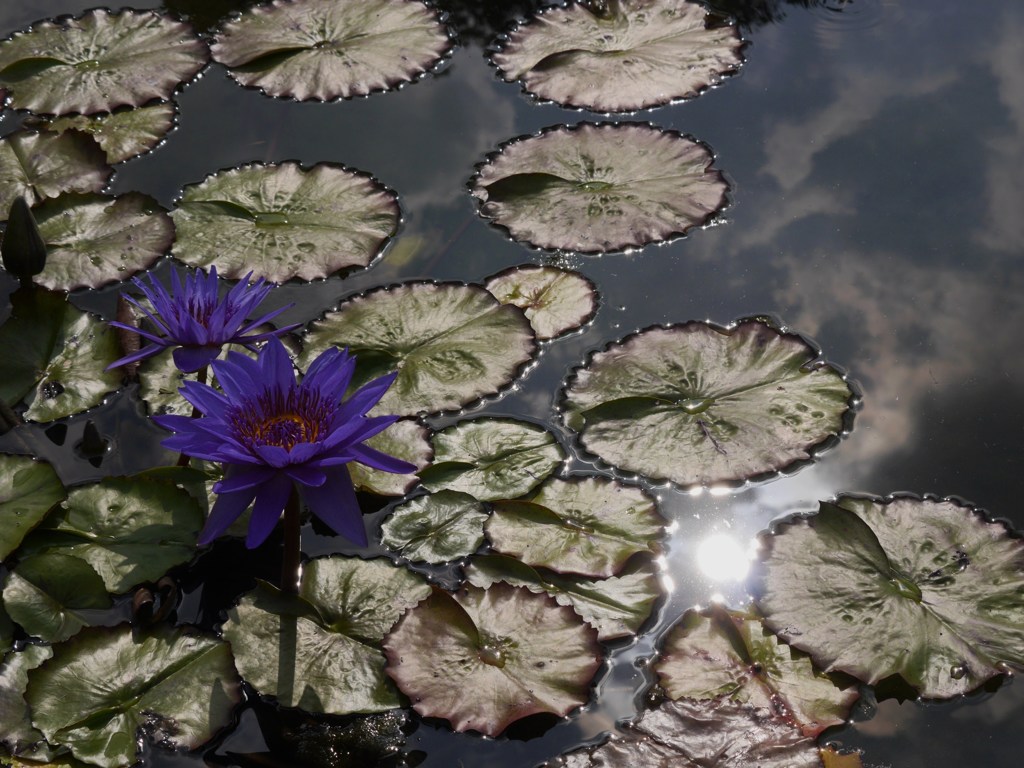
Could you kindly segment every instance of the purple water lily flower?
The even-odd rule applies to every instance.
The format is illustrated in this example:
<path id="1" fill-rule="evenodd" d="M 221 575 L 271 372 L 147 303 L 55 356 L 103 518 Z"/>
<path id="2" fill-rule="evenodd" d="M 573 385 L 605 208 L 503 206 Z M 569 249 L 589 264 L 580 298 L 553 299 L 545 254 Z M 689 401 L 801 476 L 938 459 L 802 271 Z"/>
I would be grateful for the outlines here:
<path id="1" fill-rule="evenodd" d="M 225 344 L 236 343 L 252 348 L 255 343 L 287 332 L 299 326 L 295 324 L 263 333 L 251 334 L 254 329 L 286 310 L 290 305 L 276 309 L 252 321 L 246 320 L 272 289 L 262 278 L 251 285 L 247 284 L 251 272 L 222 297 L 218 295 L 219 284 L 215 267 L 211 267 L 209 274 L 198 272 L 186 276 L 183 286 L 176 271 L 171 272 L 171 293 L 151 275 L 149 286 L 138 278 L 133 278 L 134 285 L 139 288 L 152 305 L 152 311 L 130 296 L 123 297 L 148 317 L 163 335 L 157 335 L 117 321 L 110 321 L 110 325 L 137 333 L 153 343 L 110 364 L 109 369 L 139 361 L 174 346 L 173 358 L 177 368 L 184 373 L 196 372 L 216 358 Z"/>
<path id="2" fill-rule="evenodd" d="M 245 544 L 256 548 L 269 536 L 296 486 L 309 509 L 336 532 L 361 545 L 368 543 L 362 517 L 346 465 L 353 460 L 382 471 L 405 474 L 417 468 L 362 443 L 397 421 L 397 416 L 367 416 L 396 378 L 397 373 L 380 377 L 361 387 L 348 400 L 343 399 L 355 367 L 355 358 L 336 348 L 326 350 L 314 360 L 298 384 L 289 356 L 280 340 L 271 337 L 255 359 L 230 351 L 226 360 L 216 360 L 211 364 L 222 392 L 200 382 L 186 381 L 179 392 L 203 415 L 198 418 L 170 415 L 153 417 L 159 425 L 176 433 L 162 442 L 165 447 L 200 459 L 224 463 L 226 476 L 213 487 L 218 497 L 197 543 L 204 546 L 221 534 L 255 501 Z"/>

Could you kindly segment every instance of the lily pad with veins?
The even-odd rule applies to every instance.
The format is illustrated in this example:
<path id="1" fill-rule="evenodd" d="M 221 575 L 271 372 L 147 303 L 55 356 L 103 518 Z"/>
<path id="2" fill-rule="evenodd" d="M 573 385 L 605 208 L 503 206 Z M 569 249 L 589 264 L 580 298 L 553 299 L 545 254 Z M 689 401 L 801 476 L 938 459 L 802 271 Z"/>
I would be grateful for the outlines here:
<path id="1" fill-rule="evenodd" d="M 896 497 L 887 500 L 842 496 L 834 503 L 822 502 L 818 513 L 780 526 L 774 535 L 764 537 L 764 574 L 757 602 L 769 627 L 788 643 L 810 654 L 820 668 L 845 672 L 871 684 L 896 674 L 926 698 L 948 698 L 972 691 L 991 678 L 1024 667 L 1024 541 L 1011 535 L 1003 523 L 990 522 L 975 510 L 951 500 Z"/>
<path id="2" fill-rule="evenodd" d="M 104 152 L 93 138 L 79 131 L 69 130 L 59 135 L 45 132 L 17 131 L 0 140 L 0 217 L 6 218 L 11 204 L 17 196 L 23 196 L 30 206 L 48 198 L 53 198 L 66 192 L 100 192 L 109 182 L 113 173 Z"/>
<path id="3" fill-rule="evenodd" d="M 590 280 L 578 272 L 547 266 L 524 265 L 508 269 L 487 279 L 484 285 L 499 301 L 516 305 L 522 309 L 536 332 L 538 340 L 549 340 L 579 328 L 589 322 L 597 310 L 597 289 Z"/>
<path id="4" fill-rule="evenodd" d="M 107 162 L 111 164 L 119 163 L 153 149 L 164 139 L 175 124 L 176 107 L 174 103 L 164 101 L 135 109 L 121 109 L 112 113 L 86 116 L 78 115 L 36 121 L 43 130 L 59 134 L 72 130 L 91 135 L 106 154 Z"/>
<path id="5" fill-rule="evenodd" d="M 704 6 L 687 0 L 617 0 L 597 9 L 596 4 L 578 3 L 546 9 L 512 31 L 492 59 L 507 81 L 520 80 L 528 93 L 567 106 L 599 112 L 624 112 L 659 106 L 678 99 L 693 98 L 741 66 L 743 42 L 735 25 L 709 24 L 710 16 Z"/>
<path id="6" fill-rule="evenodd" d="M 322 101 L 358 96 L 391 89 L 412 81 L 437 65 L 453 45 L 436 11 L 418 0 L 360 0 L 354 3 L 332 0 L 276 0 L 246 12 L 223 25 L 211 49 L 214 59 L 228 67 L 230 74 L 242 85 L 259 88 L 270 96 Z"/>
<path id="7" fill-rule="evenodd" d="M 172 255 L 194 267 L 216 266 L 221 277 L 239 280 L 252 270 L 254 276 L 280 283 L 296 277 L 306 281 L 326 277 L 346 268 L 368 266 L 398 229 L 399 209 L 396 194 L 365 173 L 325 162 L 306 168 L 291 161 L 273 165 L 253 164 L 222 171 L 206 178 L 203 182 L 185 187 L 171 214 L 178 232 Z"/>
<path id="8" fill-rule="evenodd" d="M 428 489 L 435 492 L 443 490 L 457 491 L 483 501 L 515 498 L 528 492 L 549 477 L 565 459 L 564 453 L 551 432 L 540 426 L 520 420 L 499 418 L 478 418 L 461 421 L 433 435 L 434 459 L 431 465 L 420 473 L 421 483 Z"/>
<path id="9" fill-rule="evenodd" d="M 820 358 L 818 349 L 800 336 L 779 330 L 759 319 L 748 319 L 728 328 L 695 321 L 675 326 L 649 328 L 610 345 L 573 373 L 564 391 L 564 418 L 568 427 L 580 433 L 580 442 L 589 451 L 619 469 L 687 486 L 735 483 L 786 469 L 811 458 L 815 451 L 833 442 L 847 429 L 856 397 L 844 374 Z"/>
<path id="10" fill-rule="evenodd" d="M 24 456 L 0 455 L 0 514 L 5 522 L 0 529 L 0 560 L 4 560 L 17 549 L 26 535 L 41 522 L 52 508 L 66 498 L 67 492 L 55 470 L 50 464 Z M 0 650 L 4 644 L 0 642 Z"/>
<path id="11" fill-rule="evenodd" d="M 47 259 L 45 268 L 35 281 L 49 289 L 69 291 L 80 288 L 98 288 L 113 282 L 124 280 L 150 267 L 169 250 L 174 238 L 174 226 L 166 211 L 152 198 L 136 191 L 116 197 L 94 194 L 85 195 L 69 194 L 45 202 L 34 211 L 41 235 L 47 246 Z"/>
<path id="12" fill-rule="evenodd" d="M 192 78 L 209 61 L 206 46 L 185 23 L 152 11 L 93 9 L 73 18 L 66 17 L 40 22 L 0 43 L 0 85 L 10 90 L 12 107 L 42 114 L 56 114 L 109 112 L 121 105 L 139 106 L 153 99 L 167 99 L 180 84 Z"/>
<path id="13" fill-rule="evenodd" d="M 398 376 L 373 413 L 410 415 L 455 409 L 505 388 L 531 360 L 536 350 L 535 334 L 520 308 L 501 304 L 482 287 L 455 283 L 429 283 L 411 282 L 377 289 L 347 300 L 310 326 L 298 363 L 303 368 L 329 346 L 347 347 L 358 360 L 353 387 L 397 369 Z"/>
<path id="14" fill-rule="evenodd" d="M 497 501 L 486 527 L 487 535 L 496 551 L 513 556 L 530 565 L 547 567 L 559 572 L 604 577 L 616 574 L 634 553 L 657 550 L 659 540 L 664 536 L 666 522 L 658 512 L 652 499 L 642 491 L 605 478 L 593 477 L 568 480 L 550 478 L 529 499 Z"/>
<path id="15" fill-rule="evenodd" d="M 488 515 L 482 504 L 471 496 L 453 491 L 444 491 L 412 499 L 396 507 L 382 525 L 382 544 L 410 561 L 437 564 L 448 562 L 475 552 L 484 541 L 484 523 Z"/>
<path id="16" fill-rule="evenodd" d="M 670 239 L 706 223 L 726 205 L 728 185 L 719 171 L 711 168 L 713 157 L 709 147 L 691 138 L 644 123 L 582 123 L 575 126 L 554 126 L 535 136 L 510 141 L 498 149 L 478 169 L 470 184 L 471 193 L 480 202 L 480 214 L 502 228 L 515 240 L 546 249 L 593 253 L 620 251 Z"/>
<path id="17" fill-rule="evenodd" d="M 486 590 L 470 586 L 453 595 L 439 589 L 403 616 L 385 639 L 384 647 L 388 662 L 387 671 L 421 716 L 447 719 L 455 731 L 475 730 L 495 737 L 513 722 L 533 714 L 551 713 L 561 717 L 589 700 L 591 683 L 603 660 L 595 632 L 570 608 L 559 605 L 551 597 L 498 583 Z"/>
<path id="18" fill-rule="evenodd" d="M 754 615 L 730 611 L 720 606 L 714 606 L 704 611 L 689 610 L 667 635 L 661 654 L 655 666 L 662 687 L 673 700 L 687 699 L 700 700 L 721 699 L 774 712 L 777 717 L 801 729 L 804 735 L 814 738 L 827 727 L 844 723 L 858 695 L 856 685 L 842 689 L 825 675 L 815 670 L 806 655 L 794 651 L 765 629 L 761 621 Z"/>
<path id="19" fill-rule="evenodd" d="M 391 456 L 408 462 L 415 465 L 419 471 L 428 466 L 433 456 L 433 450 L 429 440 L 429 431 L 414 419 L 401 419 L 383 431 L 365 441 L 367 445 Z M 387 496 L 401 496 L 408 492 L 418 481 L 417 473 L 401 474 L 380 471 L 354 461 L 347 466 L 353 484 L 356 488 Z"/>

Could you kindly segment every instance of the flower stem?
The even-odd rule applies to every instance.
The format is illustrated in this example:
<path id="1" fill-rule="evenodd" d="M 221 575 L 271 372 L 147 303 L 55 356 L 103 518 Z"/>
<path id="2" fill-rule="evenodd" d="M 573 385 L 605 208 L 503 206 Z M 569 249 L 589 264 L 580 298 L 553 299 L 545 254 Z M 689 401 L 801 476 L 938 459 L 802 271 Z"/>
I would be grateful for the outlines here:
<path id="1" fill-rule="evenodd" d="M 294 485 L 284 511 L 284 550 L 282 563 L 281 590 L 286 593 L 297 594 L 299 585 L 301 560 L 300 549 L 301 524 L 300 519 L 300 508 L 298 490 Z"/>
<path id="2" fill-rule="evenodd" d="M 208 366 L 204 366 L 197 371 L 197 381 L 201 384 L 207 383 Z M 180 453 L 177 463 L 177 466 L 184 467 L 189 465 L 191 457 L 184 453 Z M 193 405 L 191 416 L 191 418 L 199 418 L 201 414 L 199 410 Z"/>

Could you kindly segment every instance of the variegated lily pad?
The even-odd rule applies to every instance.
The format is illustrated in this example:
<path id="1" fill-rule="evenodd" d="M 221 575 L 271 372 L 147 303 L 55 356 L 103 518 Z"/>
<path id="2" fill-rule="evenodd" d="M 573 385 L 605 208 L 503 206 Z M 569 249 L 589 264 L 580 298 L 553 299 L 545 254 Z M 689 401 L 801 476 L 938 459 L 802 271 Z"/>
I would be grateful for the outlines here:
<path id="1" fill-rule="evenodd" d="M 192 78 L 208 61 L 208 51 L 188 25 L 152 11 L 123 10 L 118 13 L 96 8 L 75 18 L 62 17 L 54 21 L 44 21 L 0 43 L 0 85 L 10 90 L 12 106 L 37 113 L 56 114 L 108 112 L 121 105 L 139 106 L 153 99 L 167 99 L 178 85 Z"/>
<path id="2" fill-rule="evenodd" d="M 779 718 L 799 727 L 806 736 L 815 737 L 828 726 L 843 724 L 858 696 L 856 685 L 841 689 L 826 676 L 815 670 L 806 655 L 794 652 L 764 628 L 760 620 L 750 614 L 731 612 L 718 605 L 704 611 L 689 610 L 669 633 L 655 667 L 662 687 L 672 699 L 712 700 L 722 699 L 771 711 Z"/>
<path id="3" fill-rule="evenodd" d="M 429 441 L 429 431 L 414 419 L 401 419 L 383 431 L 365 441 L 367 445 L 386 454 L 409 462 L 421 470 L 428 466 L 433 456 L 433 449 Z M 354 461 L 347 466 L 354 486 L 359 489 L 387 496 L 401 496 L 408 492 L 419 480 L 416 474 L 399 474 L 380 471 Z"/>
<path id="4" fill-rule="evenodd" d="M 718 23 L 709 27 L 709 14 L 703 5 L 687 0 L 619 0 L 605 4 L 579 3 L 547 9 L 512 31 L 492 59 L 507 81 L 520 80 L 528 93 L 566 106 L 600 112 L 624 112 L 663 105 L 675 100 L 692 98 L 741 66 L 743 42 L 736 27 Z"/>
<path id="5" fill-rule="evenodd" d="M 391 89 L 415 79 L 438 64 L 453 45 L 436 11 L 417 0 L 360 0 L 356 2 L 338 2 L 334 0 L 276 0 L 269 4 L 252 9 L 224 25 L 212 45 L 213 58 L 228 67 L 232 76 L 242 85 L 260 88 L 270 96 L 324 101 Z"/>
<path id="6" fill-rule="evenodd" d="M 396 507 L 382 525 L 382 544 L 408 560 L 438 564 L 448 562 L 475 552 L 484 541 L 484 522 L 489 516 L 482 504 L 471 496 L 453 491 L 442 492 L 419 497 Z"/>
<path id="7" fill-rule="evenodd" d="M 590 579 L 583 577 L 562 575 L 541 567 L 534 568 L 513 557 L 502 555 L 475 556 L 466 570 L 466 579 L 473 585 L 486 588 L 499 581 L 552 595 L 560 605 L 570 606 L 598 631 L 600 640 L 605 641 L 632 636 L 650 618 L 657 600 L 662 595 L 656 570 L 650 558 L 638 558 L 632 561 L 616 576 L 605 579 Z"/>
<path id="8" fill-rule="evenodd" d="M 967 693 L 993 677 L 1024 666 L 1024 541 L 1011 535 L 1004 524 L 987 520 L 976 511 L 953 501 L 902 497 L 886 500 L 841 496 L 835 504 L 822 502 L 818 514 L 795 520 L 764 539 L 764 583 L 758 603 L 767 624 L 786 642 L 809 653 L 823 669 L 844 671 L 870 684 L 897 674 L 927 698 L 947 698 Z"/>
<path id="9" fill-rule="evenodd" d="M 469 185 L 480 204 L 480 214 L 508 231 L 512 238 L 539 248 L 590 253 L 620 251 L 670 239 L 707 222 L 726 205 L 728 185 L 720 172 L 711 168 L 713 157 L 708 146 L 678 133 L 639 123 L 584 123 L 574 126 L 555 126 L 538 135 L 506 143 L 481 166 Z"/>
<path id="10" fill-rule="evenodd" d="M 189 265 L 205 268 L 215 264 L 220 275 L 229 279 L 240 279 L 250 272 L 278 284 L 296 277 L 305 280 L 324 278 L 346 268 L 367 266 L 396 232 L 400 217 L 396 194 L 366 174 L 334 164 L 320 163 L 307 169 L 292 161 L 274 165 L 253 164 L 222 171 L 197 184 L 185 187 L 171 214 L 178 232 L 172 255 Z"/>
<path id="11" fill-rule="evenodd" d="M 164 101 L 135 109 L 120 109 L 112 113 L 88 116 L 78 115 L 38 121 L 39 125 L 45 130 L 60 134 L 72 130 L 91 135 L 105 153 L 108 163 L 115 164 L 137 156 L 153 149 L 164 139 L 175 124 L 176 109 L 173 102 Z"/>
<path id="12" fill-rule="evenodd" d="M 547 712 L 562 716 L 589 700 L 591 682 L 603 659 L 595 632 L 570 608 L 558 605 L 552 598 L 505 584 L 497 584 L 487 590 L 467 587 L 455 595 L 439 590 L 404 614 L 385 639 L 384 648 L 388 661 L 387 672 L 413 703 L 413 708 L 423 717 L 439 717 L 450 721 L 455 731 L 475 730 L 491 736 L 499 735 L 511 722 L 536 713 Z"/>
<path id="13" fill-rule="evenodd" d="M 526 564 L 543 566 L 559 572 L 601 577 L 613 576 L 637 552 L 657 550 L 666 522 L 657 511 L 653 500 L 638 488 L 630 488 L 612 480 L 594 477 L 573 480 L 549 479 L 529 500 L 497 501 L 486 527 L 487 535 L 496 551 L 517 557 Z"/>
<path id="14" fill-rule="evenodd" d="M 99 404 L 105 395 L 118 389 L 123 376 L 118 372 L 105 369 L 121 355 L 113 329 L 92 315 L 82 312 L 69 303 L 64 296 L 36 288 L 22 288 L 13 294 L 11 315 L 0 327 L 0 349 L 5 350 L 0 360 L 0 396 L 12 407 L 23 400 L 28 403 L 25 418 L 43 423 L 81 412 Z"/>
<path id="15" fill-rule="evenodd" d="M 626 727 L 624 736 L 611 739 L 596 747 L 587 747 L 560 757 L 557 763 L 547 763 L 544 768 L 674 768 L 822 768 L 822 759 L 814 741 L 767 710 L 718 701 L 683 701 L 666 701 L 644 711 L 636 722 Z"/>
<path id="16" fill-rule="evenodd" d="M 53 657 L 29 672 L 26 698 L 31 710 L 33 723 L 52 745 L 67 746 L 78 759 L 103 768 L 125 768 L 136 763 L 141 742 L 137 733 L 143 727 L 158 735 L 162 744 L 172 749 L 194 749 L 211 740 L 216 733 L 230 723 L 232 711 L 242 698 L 240 683 L 226 642 L 193 632 L 164 629 L 137 638 L 130 626 L 124 625 L 113 630 L 88 628 L 67 642 L 55 646 Z"/>
<path id="17" fill-rule="evenodd" d="M 35 279 L 38 283 L 52 289 L 68 291 L 83 287 L 96 288 L 125 279 L 150 267 L 169 250 L 174 238 L 174 225 L 165 210 L 149 196 L 133 192 L 117 197 L 98 195 L 64 195 L 44 203 L 34 211 L 40 233 L 47 245 L 47 260 L 45 270 Z"/>
<path id="18" fill-rule="evenodd" d="M 480 500 L 511 499 L 527 493 L 550 476 L 566 458 L 551 432 L 538 425 L 514 419 L 481 418 L 464 420 L 433 435 L 434 462 L 419 474 L 422 484 L 431 491 L 451 490 L 461 492 Z"/>
<path id="19" fill-rule="evenodd" d="M 516 305 L 522 309 L 531 323 L 539 340 L 548 340 L 577 329 L 587 323 L 595 314 L 597 307 L 597 291 L 593 283 L 580 273 L 549 266 L 524 265 L 506 270 L 487 279 L 485 286 L 499 301 Z"/>
<path id="20" fill-rule="evenodd" d="M 580 433 L 580 441 L 586 449 L 617 468 L 686 486 L 736 483 L 785 469 L 810 459 L 816 450 L 835 441 L 848 427 L 856 397 L 844 374 L 820 358 L 818 350 L 802 337 L 778 330 L 760 319 L 747 319 L 727 329 L 698 321 L 676 326 L 651 328 L 610 345 L 572 375 L 564 393 L 565 424 Z"/>
<path id="21" fill-rule="evenodd" d="M 312 560 L 304 570 L 299 596 L 287 595 L 262 582 L 231 611 L 223 630 L 232 647 L 240 673 L 263 695 L 274 697 L 282 706 L 299 707 L 310 712 L 340 714 L 387 711 L 400 705 L 399 695 L 383 672 L 385 661 L 378 643 L 402 613 L 431 592 L 423 579 L 384 560 L 364 561 L 358 558 L 332 557 Z"/>
<path id="22" fill-rule="evenodd" d="M 529 322 L 517 307 L 500 304 L 489 292 L 477 286 L 452 283 L 407 283 L 375 290 L 349 300 L 311 325 L 298 363 L 304 368 L 328 346 L 347 347 L 358 359 L 354 386 L 398 369 L 398 378 L 374 409 L 374 413 L 408 415 L 452 410 L 494 393 L 507 386 L 532 358 L 537 346 Z"/>
<path id="23" fill-rule="evenodd" d="M 108 184 L 114 170 L 108 165 L 105 154 L 93 138 L 78 131 L 70 130 L 58 135 L 44 132 L 18 131 L 0 140 L 0 216 L 6 218 L 11 204 L 17 196 L 22 196 L 31 205 L 66 192 L 99 192 Z"/>

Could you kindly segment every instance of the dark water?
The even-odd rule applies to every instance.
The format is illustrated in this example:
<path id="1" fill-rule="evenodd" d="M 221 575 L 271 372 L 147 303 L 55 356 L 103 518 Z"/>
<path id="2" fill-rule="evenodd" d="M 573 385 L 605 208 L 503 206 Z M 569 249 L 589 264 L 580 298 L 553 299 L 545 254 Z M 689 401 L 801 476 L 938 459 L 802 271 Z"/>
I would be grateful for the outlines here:
<path id="1" fill-rule="evenodd" d="M 664 511 L 679 523 L 667 559 L 674 590 L 657 624 L 667 626 L 688 607 L 720 596 L 736 605 L 746 597 L 742 582 L 729 573 L 709 574 L 699 567 L 706 539 L 725 536 L 743 553 L 771 520 L 846 491 L 884 494 L 900 491 L 960 496 L 1024 528 L 1019 499 L 1024 461 L 1024 361 L 1020 341 L 1024 315 L 1024 5 L 990 0 L 862 0 L 756 4 L 722 1 L 745 20 L 746 62 L 739 75 L 693 102 L 641 113 L 634 118 L 694 135 L 710 145 L 733 186 L 732 203 L 718 224 L 665 247 L 649 247 L 631 255 L 554 258 L 515 245 L 477 217 L 465 186 L 476 162 L 503 140 L 595 116 L 530 102 L 515 85 L 499 82 L 474 36 L 468 36 L 442 71 L 400 91 L 337 104 L 297 104 L 272 100 L 239 87 L 216 65 L 179 95 L 180 125 L 160 150 L 119 167 L 112 191 L 142 190 L 169 206 L 180 188 L 221 168 L 254 161 L 340 162 L 369 172 L 400 193 L 405 225 L 393 247 L 373 268 L 350 277 L 282 288 L 274 301 L 302 300 L 281 322 L 307 321 L 351 293 L 395 281 L 419 278 L 477 281 L 517 263 L 551 262 L 579 270 L 596 282 L 603 300 L 595 321 L 581 333 L 550 345 L 516 391 L 473 412 L 550 420 L 561 381 L 591 351 L 649 324 L 704 319 L 725 323 L 745 315 L 771 313 L 819 343 L 828 359 L 847 368 L 863 390 L 864 404 L 850 438 L 800 473 L 734 494 L 693 496 L 659 488 Z M 837 731 L 832 738 L 864 750 L 865 766 L 1016 768 L 1024 746 L 1024 687 L 1019 684 L 945 705 L 885 701 L 873 718 Z M 407 746 L 428 752 L 424 767 L 529 766 L 611 728 L 615 719 L 628 716 L 643 675 L 633 662 L 650 653 L 650 639 L 616 652 L 599 691 L 602 704 L 533 738 L 488 740 L 419 726 Z M 0 8 L 0 35 L 45 16 L 77 12 L 94 4 L 69 0 L 4 0 Z M 156 433 L 131 417 L 130 405 L 122 397 L 90 417 L 125 446 Z M 259 751 L 255 713 L 249 710 L 219 753 Z M 133 471 L 142 460 L 125 451 L 104 464 L 103 472 Z M 75 300 L 109 315 L 116 288 Z M 156 754 L 152 765 L 199 765 L 200 757 Z M 79 461 L 64 477 L 84 477 L 96 471 Z M 0 133 L 17 127 L 9 112 L 0 119 Z M 81 434 L 81 421 L 71 421 L 70 435 Z"/>

